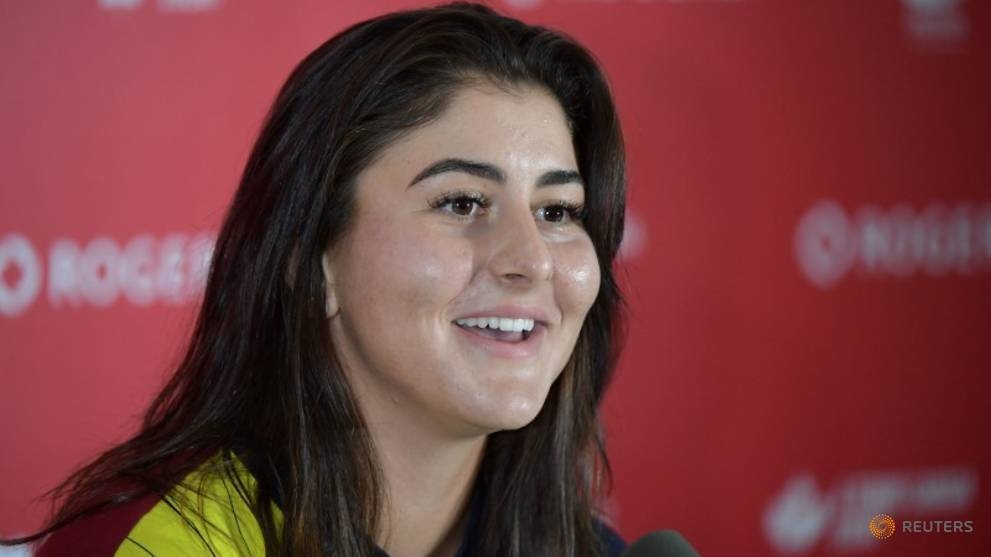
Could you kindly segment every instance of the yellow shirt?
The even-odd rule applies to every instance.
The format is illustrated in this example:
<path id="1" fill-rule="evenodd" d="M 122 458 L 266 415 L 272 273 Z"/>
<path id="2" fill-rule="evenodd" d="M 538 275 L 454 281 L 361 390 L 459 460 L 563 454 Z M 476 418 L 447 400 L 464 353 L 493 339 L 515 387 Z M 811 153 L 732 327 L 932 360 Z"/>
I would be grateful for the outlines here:
<path id="1" fill-rule="evenodd" d="M 220 556 L 264 555 L 264 543 L 261 530 L 251 511 L 248 503 L 237 490 L 232 480 L 223 472 L 221 455 L 219 453 L 190 475 L 177 487 L 140 518 L 114 553 L 114 557 L 148 557 L 149 554 L 174 556 L 210 554 Z M 256 481 L 241 461 L 232 453 L 228 453 L 234 461 L 238 476 L 251 495 L 257 492 Z M 282 515 L 277 506 L 273 505 L 273 513 L 277 526 L 281 526 Z M 205 481 L 199 494 L 189 488 L 199 486 L 200 481 Z"/>
<path id="2" fill-rule="evenodd" d="M 251 511 L 249 504 L 236 488 L 233 480 L 224 472 L 222 453 L 218 452 L 195 470 L 165 496 L 150 495 L 73 522 L 52 534 L 36 552 L 36 557 L 90 557 L 209 556 L 263 556 L 265 552 L 261 528 Z M 238 478 L 252 497 L 257 493 L 257 480 L 237 456 L 228 451 Z M 281 531 L 283 516 L 277 505 L 272 504 L 272 512 L 277 530 Z"/>

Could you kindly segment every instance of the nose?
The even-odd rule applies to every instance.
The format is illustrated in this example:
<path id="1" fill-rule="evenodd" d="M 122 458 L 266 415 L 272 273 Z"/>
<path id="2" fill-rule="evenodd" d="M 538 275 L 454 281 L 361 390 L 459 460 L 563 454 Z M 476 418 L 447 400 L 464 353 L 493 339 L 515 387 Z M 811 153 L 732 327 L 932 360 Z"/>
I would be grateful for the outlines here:
<path id="1" fill-rule="evenodd" d="M 511 218 L 500 219 L 493 234 L 493 250 L 489 266 L 492 273 L 499 281 L 511 286 L 524 285 L 552 278 L 554 265 L 549 247 L 529 209 L 513 211 Z"/>

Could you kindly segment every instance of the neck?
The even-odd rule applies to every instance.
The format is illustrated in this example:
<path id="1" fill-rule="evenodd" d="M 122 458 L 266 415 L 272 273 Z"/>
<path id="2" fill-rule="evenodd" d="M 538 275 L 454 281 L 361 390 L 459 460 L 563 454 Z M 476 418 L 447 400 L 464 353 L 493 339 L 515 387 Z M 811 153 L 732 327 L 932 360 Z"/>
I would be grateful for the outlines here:
<path id="1" fill-rule="evenodd" d="M 366 398 L 363 411 L 381 466 L 385 497 L 380 531 L 376 536 L 376 543 L 392 557 L 428 556 L 433 557 L 452 557 L 460 546 L 467 520 L 469 501 L 484 451 L 486 435 L 454 436 L 442 434 L 426 420 L 419 421 L 396 405 L 369 404 Z"/>

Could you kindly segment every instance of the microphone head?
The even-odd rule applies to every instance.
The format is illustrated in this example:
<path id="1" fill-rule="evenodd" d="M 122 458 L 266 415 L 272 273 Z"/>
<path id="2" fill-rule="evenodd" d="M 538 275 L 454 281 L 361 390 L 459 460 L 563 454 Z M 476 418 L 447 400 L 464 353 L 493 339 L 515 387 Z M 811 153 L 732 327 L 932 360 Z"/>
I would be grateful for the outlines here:
<path id="1" fill-rule="evenodd" d="M 683 536 L 673 530 L 663 530 L 650 533 L 642 537 L 626 549 L 622 557 L 700 557 L 698 553 Z"/>

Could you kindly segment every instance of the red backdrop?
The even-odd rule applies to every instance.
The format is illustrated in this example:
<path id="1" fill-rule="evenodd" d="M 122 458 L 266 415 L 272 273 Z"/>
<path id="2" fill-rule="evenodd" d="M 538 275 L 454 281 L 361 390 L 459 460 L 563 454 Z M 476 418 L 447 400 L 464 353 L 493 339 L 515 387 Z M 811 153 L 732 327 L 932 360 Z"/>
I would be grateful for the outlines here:
<path id="1" fill-rule="evenodd" d="M 979 555 L 991 551 L 991 499 L 984 484 L 991 475 L 991 423 L 986 414 L 991 323 L 991 5 L 957 0 L 821 0 L 510 0 L 493 4 L 519 17 L 565 30 L 593 49 L 611 77 L 624 123 L 630 158 L 630 222 L 621 270 L 630 305 L 630 335 L 620 369 L 604 408 L 615 480 L 610 512 L 628 540 L 657 528 L 679 528 L 705 555 Z M 46 507 L 33 500 L 79 463 L 133 431 L 140 413 L 180 355 L 217 227 L 266 110 L 289 71 L 307 52 L 346 25 L 411 2 L 136 0 L 37 1 L 0 3 L 0 122 L 0 437 L 0 535 L 18 535 L 39 526 Z M 899 530 L 886 541 L 872 538 L 867 523 L 878 512 L 894 516 Z M 937 521 L 971 532 L 903 532 L 902 521 Z"/>

